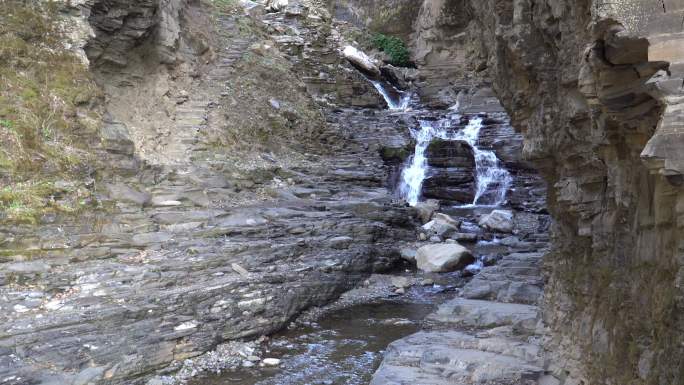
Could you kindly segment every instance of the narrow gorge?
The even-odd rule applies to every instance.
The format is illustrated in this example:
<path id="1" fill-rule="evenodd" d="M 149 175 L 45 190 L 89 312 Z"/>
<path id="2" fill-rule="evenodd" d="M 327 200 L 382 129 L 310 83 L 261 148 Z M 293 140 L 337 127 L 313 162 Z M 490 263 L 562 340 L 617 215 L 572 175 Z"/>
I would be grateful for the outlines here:
<path id="1" fill-rule="evenodd" d="M 684 0 L 210 0 L 104 0 L 36 1 L 4 0 L 0 12 L 0 385 L 309 385 L 461 385 L 684 385 L 684 81 Z"/>

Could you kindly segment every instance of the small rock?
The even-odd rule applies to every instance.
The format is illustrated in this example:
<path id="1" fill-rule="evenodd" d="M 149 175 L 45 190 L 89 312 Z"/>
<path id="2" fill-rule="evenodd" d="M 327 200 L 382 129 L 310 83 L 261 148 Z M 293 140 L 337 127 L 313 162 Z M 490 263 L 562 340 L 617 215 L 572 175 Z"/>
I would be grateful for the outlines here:
<path id="1" fill-rule="evenodd" d="M 430 286 L 434 285 L 434 280 L 429 278 L 427 279 L 422 280 L 420 284 L 423 286 Z"/>
<path id="2" fill-rule="evenodd" d="M 419 233 L 418 238 L 421 241 L 426 241 L 428 239 L 426 234 L 422 233 Z"/>
<path id="3" fill-rule="evenodd" d="M 415 263 L 416 254 L 416 250 L 411 248 L 402 248 L 400 251 L 401 258 L 409 262 Z"/>
<path id="4" fill-rule="evenodd" d="M 439 236 L 435 235 L 429 238 L 429 241 L 435 243 L 441 243 L 442 241 L 442 240 Z"/>
<path id="5" fill-rule="evenodd" d="M 398 289 L 394 290 L 394 293 L 401 295 L 404 295 L 406 292 L 405 288 L 401 287 L 403 288 L 396 288 Z"/>
<path id="6" fill-rule="evenodd" d="M 478 235 L 473 233 L 455 233 L 451 235 L 451 238 L 457 241 L 461 242 L 473 242 L 477 241 L 478 237 Z"/>
<path id="7" fill-rule="evenodd" d="M 458 231 L 460 224 L 460 222 L 456 220 L 445 214 L 438 213 L 433 216 L 433 219 L 421 227 L 425 231 L 429 234 L 438 236 L 444 238 L 448 237 Z"/>
<path id="8" fill-rule="evenodd" d="M 400 276 L 396 276 L 391 278 L 391 282 L 394 287 L 399 288 L 405 288 L 410 286 L 410 282 L 408 278 L 406 277 Z"/>
<path id="9" fill-rule="evenodd" d="M 432 219 L 437 221 L 440 222 L 447 223 L 457 228 L 460 226 L 461 222 L 446 214 L 442 213 L 437 213 L 435 214 L 434 214 Z"/>
<path id="10" fill-rule="evenodd" d="M 244 268 L 238 264 L 236 263 L 231 264 L 231 266 L 232 269 L 243 277 L 249 277 L 249 272 Z"/>
<path id="11" fill-rule="evenodd" d="M 329 239 L 329 243 L 331 248 L 336 249 L 348 249 L 349 247 L 353 242 L 353 238 L 346 236 L 342 236 L 340 237 L 336 237 Z"/>
<path id="12" fill-rule="evenodd" d="M 281 360 L 280 359 L 272 358 L 266 358 L 261 362 L 265 365 L 268 366 L 279 366 L 281 362 Z"/>

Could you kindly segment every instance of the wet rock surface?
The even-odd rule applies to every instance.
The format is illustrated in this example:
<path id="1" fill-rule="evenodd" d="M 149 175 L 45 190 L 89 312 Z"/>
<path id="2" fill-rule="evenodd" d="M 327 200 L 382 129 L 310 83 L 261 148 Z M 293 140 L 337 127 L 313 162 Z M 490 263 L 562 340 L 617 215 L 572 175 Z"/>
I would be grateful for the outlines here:
<path id="1" fill-rule="evenodd" d="M 483 268 L 475 277 L 463 287 L 460 297 L 445 302 L 434 312 L 427 317 L 427 324 L 424 330 L 394 342 L 388 348 L 382 364 L 373 377 L 371 385 L 394 384 L 522 384 L 547 384 L 558 380 L 546 374 L 544 353 L 541 341 L 544 334 L 538 304 L 541 298 L 543 286 L 540 275 L 541 253 L 512 253 L 502 255 L 496 265 Z"/>

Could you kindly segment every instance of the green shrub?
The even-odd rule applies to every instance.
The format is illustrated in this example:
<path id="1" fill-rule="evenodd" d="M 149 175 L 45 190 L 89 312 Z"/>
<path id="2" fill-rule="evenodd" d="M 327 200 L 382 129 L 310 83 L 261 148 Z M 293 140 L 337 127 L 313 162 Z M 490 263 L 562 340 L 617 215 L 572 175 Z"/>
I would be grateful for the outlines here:
<path id="1" fill-rule="evenodd" d="M 392 65 L 403 67 L 410 65 L 410 54 L 406 45 L 400 38 L 393 36 L 389 36 L 379 33 L 373 36 L 372 42 L 374 47 L 388 54 Z"/>

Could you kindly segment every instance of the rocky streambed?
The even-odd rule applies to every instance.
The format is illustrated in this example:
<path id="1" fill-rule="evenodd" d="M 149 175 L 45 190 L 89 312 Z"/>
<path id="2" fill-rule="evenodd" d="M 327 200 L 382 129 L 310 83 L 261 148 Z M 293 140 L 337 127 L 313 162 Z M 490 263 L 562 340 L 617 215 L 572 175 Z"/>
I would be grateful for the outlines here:
<path id="1" fill-rule="evenodd" d="M 536 305 L 542 289 L 538 263 L 548 241 L 543 182 L 522 159 L 522 138 L 514 132 L 502 107 L 487 89 L 475 89 L 455 107 L 425 108 L 411 95 L 412 87 L 392 92 L 377 92 L 392 81 L 385 76 L 373 85 L 339 53 L 347 42 L 331 26 L 329 16 L 314 2 L 295 2 L 250 16 L 270 41 L 262 44 L 243 37 L 239 17 L 221 16 L 216 21 L 224 35 L 215 64 L 192 84 L 195 94 L 179 92 L 174 127 L 184 135 L 167 137 L 173 162 L 151 165 L 140 160 L 134 122 L 113 119 L 105 127 L 105 150 L 122 171 L 96 184 L 105 209 L 73 217 L 51 217 L 34 226 L 2 228 L 7 250 L 2 256 L 0 315 L 0 380 L 8 384 L 178 384 L 216 371 L 221 373 L 197 383 L 286 384 L 414 383 L 422 378 L 478 382 L 489 371 L 492 383 L 543 375 L 542 360 L 537 352 Z M 234 86 L 248 73 L 255 57 L 296 74 L 303 80 L 287 92 L 316 99 L 322 129 L 314 134 L 320 148 L 309 148 L 291 159 L 262 153 L 247 176 L 233 172 L 238 161 L 219 151 L 206 133 L 220 130 L 245 89 Z M 310 116 L 295 97 L 270 95 L 263 102 L 270 120 L 294 127 L 305 127 Z M 416 158 L 415 134 L 428 126 L 443 132 L 426 146 L 413 208 L 402 194 L 407 169 Z M 497 178 L 490 170 L 505 170 L 508 181 L 488 183 L 478 192 L 482 176 Z M 484 150 L 496 160 L 484 165 L 478 157 Z M 492 370 L 473 369 L 486 362 L 498 363 Z M 130 83 L 119 82 L 117 93 L 127 91 Z M 458 135 L 474 127 L 477 135 Z M 458 361 L 463 349 L 469 361 Z M 440 347 L 439 356 L 428 350 Z"/>
<path id="2" fill-rule="evenodd" d="M 468 270 L 449 273 L 428 273 L 417 270 L 407 263 L 404 270 L 374 275 L 330 305 L 310 310 L 287 329 L 266 340 L 253 352 L 243 352 L 229 369 L 221 374 L 205 375 L 190 383 L 219 385 L 230 384 L 385 384 L 518 383 L 519 379 L 540 380 L 545 374 L 542 350 L 540 344 L 543 333 L 537 307 L 543 288 L 540 268 L 542 256 L 548 245 L 545 224 L 537 222 L 533 233 L 530 225 L 514 224 L 516 235 L 486 231 L 474 235 L 480 240 L 462 241 L 482 263 L 470 265 Z M 468 209 L 473 216 L 490 209 Z M 460 209 L 460 215 L 468 216 Z"/>
<path id="3" fill-rule="evenodd" d="M 394 195 L 411 201 L 416 240 L 397 240 L 403 262 L 387 274 L 375 274 L 331 304 L 311 309 L 283 331 L 262 342 L 255 351 L 239 352 L 227 372 L 201 376 L 192 384 L 402 384 L 505 383 L 554 384 L 557 380 L 548 374 L 541 343 L 544 331 L 538 307 L 543 291 L 541 260 L 549 245 L 548 233 L 550 221 L 545 211 L 544 188 L 538 175 L 520 159 L 521 141 L 508 124 L 507 115 L 488 97 L 471 100 L 469 105 L 448 110 L 421 109 L 418 103 L 408 104 L 407 93 L 381 92 L 392 112 L 359 109 L 345 111 L 341 121 L 374 127 L 389 117 L 406 123 L 406 133 L 429 130 L 426 144 L 396 140 L 377 138 L 376 145 L 390 171 L 387 186 Z M 374 86 L 382 91 L 383 83 L 374 81 Z M 429 196 L 447 198 L 440 200 L 425 198 Z"/>

